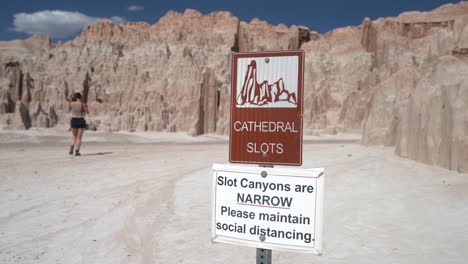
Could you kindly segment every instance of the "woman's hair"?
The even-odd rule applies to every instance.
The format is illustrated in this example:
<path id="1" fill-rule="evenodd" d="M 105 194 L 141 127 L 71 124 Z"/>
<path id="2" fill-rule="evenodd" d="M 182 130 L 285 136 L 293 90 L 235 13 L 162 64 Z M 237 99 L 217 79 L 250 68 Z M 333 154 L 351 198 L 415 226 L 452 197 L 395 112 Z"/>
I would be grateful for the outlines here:
<path id="1" fill-rule="evenodd" d="M 77 101 L 79 98 L 81 101 L 81 97 L 82 98 L 80 93 L 74 93 L 72 96 L 72 101 Z"/>

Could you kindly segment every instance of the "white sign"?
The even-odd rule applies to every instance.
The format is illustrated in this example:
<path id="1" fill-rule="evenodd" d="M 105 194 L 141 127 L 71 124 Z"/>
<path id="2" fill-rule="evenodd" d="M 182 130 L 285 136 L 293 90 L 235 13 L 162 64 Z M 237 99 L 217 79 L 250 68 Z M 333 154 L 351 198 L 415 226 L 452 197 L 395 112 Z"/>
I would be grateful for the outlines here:
<path id="1" fill-rule="evenodd" d="M 224 164 L 213 164 L 212 237 L 214 242 L 221 242 L 266 249 L 281 250 L 320 254 L 322 246 L 323 199 L 324 169 L 315 169 L 265 168 L 260 167 Z"/>

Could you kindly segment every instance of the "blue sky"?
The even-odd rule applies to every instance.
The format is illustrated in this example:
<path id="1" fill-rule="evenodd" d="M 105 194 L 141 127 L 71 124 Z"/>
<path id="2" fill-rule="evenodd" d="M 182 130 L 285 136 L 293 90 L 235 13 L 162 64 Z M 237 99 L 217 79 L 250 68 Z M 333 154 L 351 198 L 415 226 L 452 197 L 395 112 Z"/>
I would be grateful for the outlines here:
<path id="1" fill-rule="evenodd" d="M 428 0 L 388 0 L 384 1 L 372 0 L 330 0 L 326 1 L 300 0 L 268 0 L 239 0 L 235 1 L 211 0 L 202 1 L 174 0 L 163 1 L 127 0 L 84 0 L 80 1 L 50 0 L 33 1 L 16 0 L 2 2 L 0 12 L 0 40 L 24 39 L 35 33 L 52 36 L 55 40 L 67 40 L 75 37 L 86 24 L 93 23 L 101 18 L 109 18 L 116 22 L 125 21 L 145 21 L 153 25 L 162 16 L 170 10 L 181 12 L 188 8 L 195 9 L 205 14 L 219 10 L 229 11 L 242 20 L 247 22 L 256 17 L 275 25 L 282 23 L 288 25 L 303 25 L 321 33 L 325 33 L 335 28 L 351 25 L 359 25 L 366 16 L 374 20 L 380 17 L 396 16 L 402 12 L 415 10 L 422 11 L 428 11 L 447 3 L 456 3 L 460 1 Z"/>

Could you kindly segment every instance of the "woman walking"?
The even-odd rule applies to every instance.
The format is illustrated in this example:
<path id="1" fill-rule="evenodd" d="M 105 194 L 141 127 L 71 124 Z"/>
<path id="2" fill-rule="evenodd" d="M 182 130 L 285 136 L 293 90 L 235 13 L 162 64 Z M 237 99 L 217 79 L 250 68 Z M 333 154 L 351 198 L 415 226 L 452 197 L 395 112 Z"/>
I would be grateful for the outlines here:
<path id="1" fill-rule="evenodd" d="M 82 97 L 80 93 L 73 94 L 71 102 L 69 103 L 69 107 L 71 111 L 72 118 L 71 119 L 71 128 L 73 136 L 72 144 L 71 144 L 69 152 L 70 155 L 80 156 L 80 148 L 84 131 L 86 127 L 86 122 L 84 116 L 88 113 L 88 109 L 86 104 L 82 101 Z"/>

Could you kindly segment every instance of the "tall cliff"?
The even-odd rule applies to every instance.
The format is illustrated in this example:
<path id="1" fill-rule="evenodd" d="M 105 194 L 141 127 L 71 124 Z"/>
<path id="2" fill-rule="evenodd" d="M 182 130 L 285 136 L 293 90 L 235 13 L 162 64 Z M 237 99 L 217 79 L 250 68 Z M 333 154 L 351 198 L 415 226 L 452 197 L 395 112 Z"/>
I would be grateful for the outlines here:
<path id="1" fill-rule="evenodd" d="M 468 1 L 444 6 L 430 12 L 408 12 L 394 18 L 365 19 L 360 26 L 336 29 L 323 35 L 313 32 L 302 26 L 273 26 L 256 18 L 247 24 L 227 12 L 215 12 L 205 15 L 193 10 L 187 10 L 183 13 L 169 12 L 154 25 L 142 23 L 114 24 L 106 19 L 85 28 L 79 37 L 69 42 L 54 44 L 44 37 L 35 36 L 28 39 L 0 43 L 0 122 L 8 128 L 23 129 L 38 127 L 67 126 L 69 119 L 65 97 L 76 90 L 83 93 L 91 111 L 90 124 L 100 130 L 185 131 L 195 135 L 214 132 L 227 134 L 229 126 L 230 68 L 230 51 L 249 51 L 302 49 L 306 52 L 304 129 L 306 133 L 348 131 L 363 131 L 363 144 L 382 144 L 394 147 L 398 155 L 460 171 L 468 172 Z"/>

